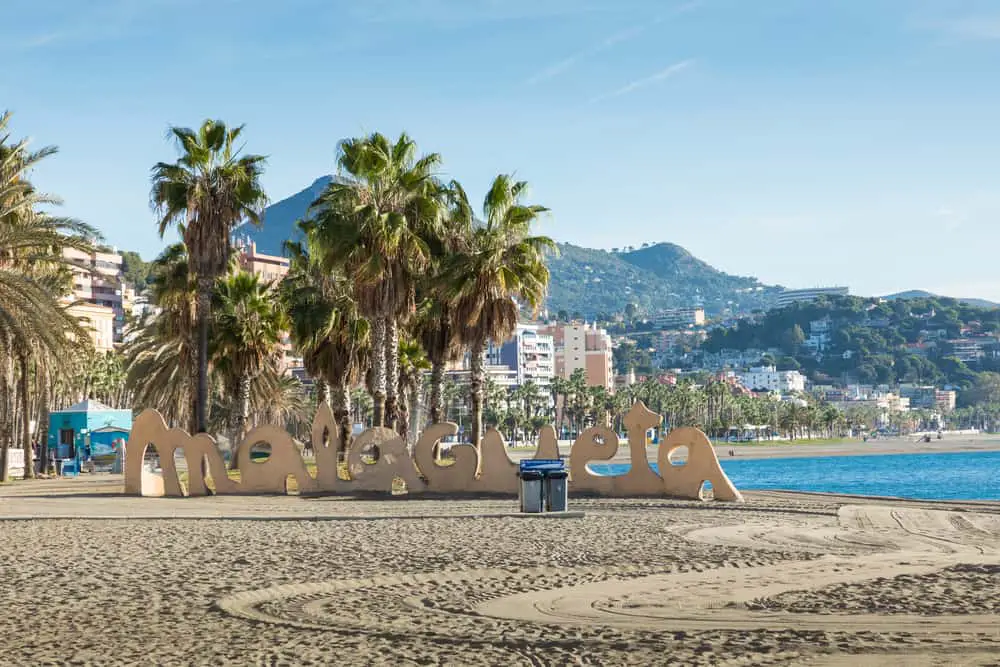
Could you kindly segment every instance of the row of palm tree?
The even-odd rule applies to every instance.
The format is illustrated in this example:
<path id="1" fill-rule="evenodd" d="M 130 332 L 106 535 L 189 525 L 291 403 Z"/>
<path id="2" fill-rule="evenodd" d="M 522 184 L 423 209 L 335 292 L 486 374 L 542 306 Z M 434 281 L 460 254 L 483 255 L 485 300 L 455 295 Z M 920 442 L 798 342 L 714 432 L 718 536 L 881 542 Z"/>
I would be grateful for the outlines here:
<path id="1" fill-rule="evenodd" d="M 252 426 L 264 423 L 304 422 L 311 411 L 301 383 L 284 373 L 282 344 L 289 321 L 279 298 L 279 286 L 242 270 L 236 261 L 230 261 L 226 273 L 212 284 L 207 338 L 209 403 L 203 415 L 210 431 L 226 434 L 233 442 L 239 442 Z M 169 422 L 196 429 L 200 416 L 193 401 L 197 395 L 197 375 L 189 370 L 197 361 L 196 348 L 201 328 L 195 324 L 198 281 L 190 279 L 189 262 L 184 244 L 174 244 L 154 262 L 151 301 L 160 312 L 137 323 L 124 349 L 126 374 L 125 385 L 133 397 L 133 408 L 157 408 Z"/>
<path id="2" fill-rule="evenodd" d="M 485 368 L 483 355 L 488 341 L 504 341 L 514 333 L 522 308 L 537 309 L 542 303 L 549 278 L 544 254 L 555 246 L 549 238 L 531 235 L 531 226 L 546 208 L 522 203 L 528 185 L 503 174 L 495 178 L 486 196 L 478 219 L 463 187 L 457 181 L 443 182 L 435 173 L 442 161 L 438 154 L 419 155 L 415 144 L 405 133 L 394 142 L 379 133 L 341 143 L 338 175 L 311 207 L 312 218 L 301 223 L 309 252 L 296 251 L 292 256 L 307 257 L 314 273 L 334 280 L 336 298 L 349 301 L 351 305 L 331 308 L 349 314 L 340 325 L 348 331 L 359 318 L 367 323 L 366 378 L 374 404 L 373 424 L 408 432 L 410 419 L 421 361 L 417 351 L 421 349 L 431 370 L 429 419 L 441 420 L 443 379 L 446 365 L 467 352 L 470 359 L 471 442 L 477 445 L 483 426 Z M 348 413 L 339 392 L 330 395 L 336 414 Z M 343 375 L 318 371 L 321 381 L 343 381 Z M 305 357 L 312 340 L 300 347 Z"/>
<path id="3" fill-rule="evenodd" d="M 42 161 L 56 153 L 54 146 L 33 150 L 28 141 L 13 139 L 9 129 L 11 113 L 2 113 L 0 117 L 0 483 L 8 478 L 9 448 L 17 446 L 25 451 L 25 475 L 34 476 L 31 423 L 36 422 L 36 433 L 45 436 L 50 405 L 62 406 L 78 396 L 80 383 L 97 375 L 86 370 L 92 359 L 89 336 L 69 310 L 70 303 L 64 298 L 72 284 L 71 262 L 64 256 L 64 249 L 90 250 L 98 237 L 94 229 L 75 220 L 51 214 L 47 209 L 60 203 L 57 198 L 40 192 L 30 180 L 32 170 Z"/>
<path id="4" fill-rule="evenodd" d="M 291 272 L 274 291 L 272 310 L 281 312 L 292 340 L 317 388 L 317 400 L 330 403 L 345 443 L 351 434 L 351 388 L 362 382 L 372 399 L 373 423 L 408 434 L 411 421 L 423 422 L 418 397 L 425 368 L 431 371 L 429 419 L 441 420 L 444 370 L 448 363 L 467 353 L 471 359 L 472 442 L 477 444 L 483 421 L 484 353 L 488 340 L 505 341 L 515 330 L 522 308 L 537 309 L 543 301 L 548 280 L 544 254 L 555 246 L 550 239 L 531 234 L 532 223 L 547 209 L 522 203 L 528 185 L 503 174 L 494 179 L 478 217 L 459 182 L 440 179 L 441 156 L 419 154 L 415 143 L 405 133 L 394 141 L 378 133 L 340 143 L 337 175 L 310 208 L 310 215 L 299 224 L 304 240 L 286 246 L 291 259 Z M 246 424 L 248 394 L 264 368 L 277 329 L 265 331 L 261 317 L 242 332 L 248 337 L 228 340 L 214 363 L 211 349 L 215 328 L 233 330 L 233 315 L 213 313 L 213 295 L 226 293 L 219 283 L 231 267 L 233 230 L 244 222 L 258 223 L 267 198 L 260 184 L 264 158 L 244 152 L 239 142 L 243 127 L 230 128 L 220 121 L 206 121 L 199 129 L 173 128 L 180 155 L 174 163 L 158 163 L 153 170 L 152 203 L 158 212 L 161 235 L 174 225 L 180 231 L 187 260 L 185 286 L 196 294 L 193 312 L 188 299 L 159 298 L 176 317 L 163 317 L 151 325 L 166 330 L 144 339 L 171 343 L 136 352 L 137 359 L 173 358 L 177 363 L 161 370 L 166 376 L 152 395 L 138 387 L 139 402 L 153 404 L 155 397 L 177 407 L 171 416 L 202 432 L 208 427 L 209 379 L 218 364 L 235 366 L 226 375 L 240 380 L 224 392 L 238 397 L 238 423 Z M 144 370 L 135 370 L 132 377 L 151 376 Z"/>
<path id="5" fill-rule="evenodd" d="M 903 433 L 911 431 L 930 421 L 930 417 L 917 412 L 885 414 L 874 406 L 852 407 L 842 411 L 829 404 L 803 399 L 780 401 L 772 397 L 749 394 L 724 382 L 714 381 L 700 384 L 684 379 L 673 386 L 652 379 L 637 385 L 618 388 L 614 393 L 600 386 L 588 386 L 582 370 L 573 373 L 568 379 L 553 378 L 547 396 L 535 385 L 527 383 L 491 400 L 490 422 L 531 439 L 542 425 L 554 423 L 562 437 L 569 438 L 596 424 L 606 425 L 621 433 L 627 431 L 623 418 L 635 402 L 641 401 L 662 418 L 661 432 L 665 433 L 677 427 L 694 426 L 717 438 L 729 436 L 731 427 L 743 434 L 746 424 L 757 428 L 748 432 L 757 438 L 770 438 L 779 434 L 788 438 L 839 437 L 871 431 L 881 426 L 887 426 Z M 447 416 L 454 418 L 456 411 Z"/>

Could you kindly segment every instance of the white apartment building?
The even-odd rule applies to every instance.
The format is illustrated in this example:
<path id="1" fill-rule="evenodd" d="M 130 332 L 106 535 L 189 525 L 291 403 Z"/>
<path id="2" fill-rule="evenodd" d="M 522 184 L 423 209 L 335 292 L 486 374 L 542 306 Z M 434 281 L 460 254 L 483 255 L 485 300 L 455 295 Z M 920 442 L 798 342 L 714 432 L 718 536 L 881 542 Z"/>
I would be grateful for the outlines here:
<path id="1" fill-rule="evenodd" d="M 555 350 L 552 336 L 540 334 L 538 325 L 520 324 L 511 339 L 500 345 L 491 342 L 487 347 L 486 356 L 487 365 L 504 366 L 514 371 L 515 382 L 519 386 L 529 381 L 541 387 L 549 387 L 555 373 Z"/>
<path id="2" fill-rule="evenodd" d="M 801 289 L 793 290 L 785 289 L 778 295 L 777 302 L 777 307 L 783 307 L 796 302 L 811 301 L 823 296 L 849 296 L 849 287 L 817 287 L 819 288 Z"/>
<path id="3" fill-rule="evenodd" d="M 690 308 L 686 309 L 677 309 L 665 311 L 655 316 L 652 321 L 653 325 L 658 329 L 684 329 L 702 326 L 705 324 L 705 312 L 703 308 Z"/>
<path id="4" fill-rule="evenodd" d="M 814 354 L 821 353 L 830 347 L 831 341 L 831 325 L 830 320 L 825 318 L 821 320 L 813 321 L 810 324 L 809 336 L 804 340 L 804 347 Z"/>
<path id="5" fill-rule="evenodd" d="M 785 393 L 790 392 L 801 392 L 805 390 L 806 377 L 797 371 L 777 371 L 774 366 L 762 366 L 758 367 L 752 367 L 749 371 L 739 374 L 739 379 L 742 385 L 751 390 L 762 390 Z"/>

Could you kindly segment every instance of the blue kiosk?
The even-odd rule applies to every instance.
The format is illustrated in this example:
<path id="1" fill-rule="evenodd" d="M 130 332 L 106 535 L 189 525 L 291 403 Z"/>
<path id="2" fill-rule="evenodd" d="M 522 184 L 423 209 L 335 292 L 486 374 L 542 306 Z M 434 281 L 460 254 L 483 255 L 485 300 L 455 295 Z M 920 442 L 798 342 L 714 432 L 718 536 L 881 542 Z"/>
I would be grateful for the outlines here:
<path id="1" fill-rule="evenodd" d="M 90 462 L 95 466 L 113 466 L 119 451 L 126 444 L 132 425 L 132 410 L 115 410 L 95 400 L 86 400 L 63 410 L 50 412 L 48 446 L 57 461 L 62 461 L 62 473 L 67 474 L 79 474 L 82 463 Z"/>

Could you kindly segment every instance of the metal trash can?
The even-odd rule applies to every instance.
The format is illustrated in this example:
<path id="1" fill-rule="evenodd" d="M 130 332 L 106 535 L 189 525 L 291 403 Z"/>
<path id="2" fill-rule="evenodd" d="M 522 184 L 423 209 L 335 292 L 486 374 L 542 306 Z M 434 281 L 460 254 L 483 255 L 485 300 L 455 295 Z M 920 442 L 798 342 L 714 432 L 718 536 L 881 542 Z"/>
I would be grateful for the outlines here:
<path id="1" fill-rule="evenodd" d="M 520 480 L 519 487 L 519 491 L 520 511 L 526 513 L 539 513 L 544 511 L 544 477 L 543 473 L 532 470 L 521 470 L 518 475 Z"/>
<path id="2" fill-rule="evenodd" d="M 546 511 L 555 512 L 564 512 L 567 510 L 568 494 L 568 473 L 564 470 L 554 470 L 545 472 L 544 486 L 545 494 L 545 507 Z"/>

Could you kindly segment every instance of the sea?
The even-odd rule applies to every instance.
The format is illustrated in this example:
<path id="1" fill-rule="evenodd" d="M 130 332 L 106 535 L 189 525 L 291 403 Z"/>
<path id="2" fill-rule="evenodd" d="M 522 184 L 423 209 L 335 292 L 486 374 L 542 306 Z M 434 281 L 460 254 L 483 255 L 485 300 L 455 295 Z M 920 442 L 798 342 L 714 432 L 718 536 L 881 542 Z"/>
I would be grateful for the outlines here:
<path id="1" fill-rule="evenodd" d="M 781 490 L 881 496 L 927 500 L 1000 500 L 1000 451 L 976 451 L 970 452 L 873 455 L 794 458 L 740 459 L 719 458 L 724 470 L 738 490 Z M 626 473 L 630 466 L 626 464 L 591 463 L 588 467 L 596 473 L 614 475 Z"/>

